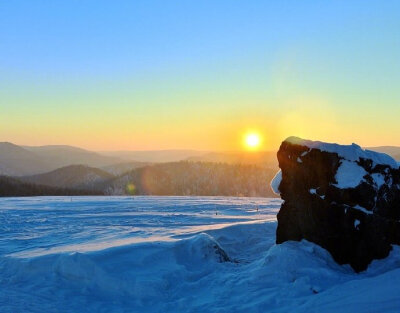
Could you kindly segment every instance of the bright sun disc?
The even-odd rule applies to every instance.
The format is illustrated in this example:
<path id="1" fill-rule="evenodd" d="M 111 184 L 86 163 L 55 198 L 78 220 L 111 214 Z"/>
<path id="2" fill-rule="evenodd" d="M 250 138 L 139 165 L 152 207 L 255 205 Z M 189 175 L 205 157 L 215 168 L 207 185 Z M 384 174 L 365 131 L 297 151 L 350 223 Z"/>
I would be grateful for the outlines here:
<path id="1" fill-rule="evenodd" d="M 250 133 L 245 136 L 245 142 L 247 147 L 252 148 L 256 148 L 260 145 L 261 139 L 259 135 L 255 133 Z"/>

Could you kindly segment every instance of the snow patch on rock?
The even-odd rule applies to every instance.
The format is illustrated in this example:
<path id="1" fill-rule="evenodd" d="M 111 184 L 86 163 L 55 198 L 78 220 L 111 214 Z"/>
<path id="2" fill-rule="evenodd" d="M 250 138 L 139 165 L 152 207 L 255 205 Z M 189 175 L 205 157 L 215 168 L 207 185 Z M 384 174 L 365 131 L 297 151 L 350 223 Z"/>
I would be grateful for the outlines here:
<path id="1" fill-rule="evenodd" d="M 343 160 L 339 167 L 335 176 L 337 183 L 334 185 L 339 188 L 354 188 L 358 186 L 362 181 L 364 177 L 367 173 L 364 168 L 363 168 L 356 163 L 345 160 Z"/>
<path id="2" fill-rule="evenodd" d="M 365 209 L 365 208 L 358 205 L 354 206 L 353 208 L 367 214 L 372 214 L 374 213 Z"/>
<path id="3" fill-rule="evenodd" d="M 279 187 L 282 180 L 282 174 L 281 170 L 279 170 L 272 180 L 270 184 L 271 188 L 272 188 L 273 192 L 279 195 L 280 194 Z"/>
<path id="4" fill-rule="evenodd" d="M 373 173 L 375 174 L 371 174 L 372 179 L 373 179 L 375 184 L 376 184 L 378 189 L 383 185 L 385 184 L 385 180 L 383 175 L 378 173 Z"/>

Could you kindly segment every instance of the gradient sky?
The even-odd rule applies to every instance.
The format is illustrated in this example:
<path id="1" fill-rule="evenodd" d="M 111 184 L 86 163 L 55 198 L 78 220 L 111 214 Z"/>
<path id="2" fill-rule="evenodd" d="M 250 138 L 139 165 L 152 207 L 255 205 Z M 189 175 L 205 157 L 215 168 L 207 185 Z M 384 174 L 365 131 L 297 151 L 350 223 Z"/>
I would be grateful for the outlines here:
<path id="1" fill-rule="evenodd" d="M 280 142 L 290 135 L 341 143 L 356 142 L 363 146 L 400 144 L 400 1 L 98 1 L 53 1 L 0 1 L 0 140 L 29 145 L 68 144 L 96 150 L 131 150 L 184 148 L 207 150 L 237 150 L 242 148 L 241 136 L 251 129 L 263 135 L 263 149 L 277 149 Z"/>

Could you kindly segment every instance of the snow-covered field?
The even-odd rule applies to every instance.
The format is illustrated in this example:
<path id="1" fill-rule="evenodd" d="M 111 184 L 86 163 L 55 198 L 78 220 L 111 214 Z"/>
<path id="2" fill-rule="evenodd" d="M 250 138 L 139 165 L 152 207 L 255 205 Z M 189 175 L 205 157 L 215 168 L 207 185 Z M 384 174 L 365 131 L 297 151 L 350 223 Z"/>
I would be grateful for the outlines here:
<path id="1" fill-rule="evenodd" d="M 282 201 L 277 199 L 207 197 L 40 197 L 36 198 L 0 198 L 0 312 L 308 312 L 400 312 L 400 293 L 398 289 L 400 278 L 400 247 L 395 247 L 389 258 L 374 262 L 366 272 L 357 275 L 347 266 L 338 266 L 326 251 L 308 242 L 289 242 L 275 246 L 276 215 Z"/>

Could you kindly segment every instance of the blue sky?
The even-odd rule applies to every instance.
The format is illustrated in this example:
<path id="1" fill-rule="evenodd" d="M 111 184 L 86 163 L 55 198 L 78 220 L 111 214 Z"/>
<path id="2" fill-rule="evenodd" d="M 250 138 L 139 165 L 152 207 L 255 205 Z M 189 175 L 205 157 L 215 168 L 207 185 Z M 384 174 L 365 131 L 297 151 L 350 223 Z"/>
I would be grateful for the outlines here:
<path id="1" fill-rule="evenodd" d="M 293 134 L 325 140 L 347 142 L 357 141 L 364 145 L 400 144 L 399 138 L 393 134 L 400 131 L 397 121 L 400 111 L 400 2 L 394 1 L 92 1 L 2 1 L 0 5 L 0 119 L 0 139 L 23 144 L 67 143 L 97 149 L 193 148 L 198 149 L 236 149 L 240 132 L 253 128 L 264 135 L 267 148 L 275 148 L 285 136 Z"/>

